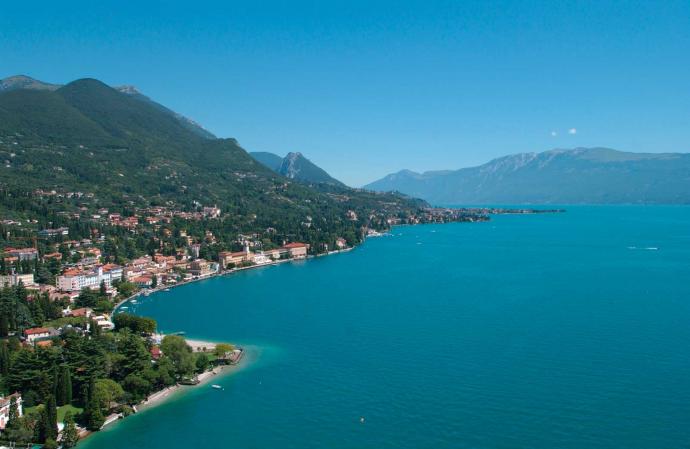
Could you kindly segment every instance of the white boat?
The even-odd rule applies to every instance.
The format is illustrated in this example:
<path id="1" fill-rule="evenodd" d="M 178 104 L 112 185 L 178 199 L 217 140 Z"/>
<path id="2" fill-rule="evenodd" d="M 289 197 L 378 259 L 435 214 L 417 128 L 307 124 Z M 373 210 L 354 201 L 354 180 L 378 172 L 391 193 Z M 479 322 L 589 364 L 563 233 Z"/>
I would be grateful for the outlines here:
<path id="1" fill-rule="evenodd" d="M 222 389 L 222 387 L 220 385 L 214 384 L 213 383 L 212 388 L 217 389 Z"/>

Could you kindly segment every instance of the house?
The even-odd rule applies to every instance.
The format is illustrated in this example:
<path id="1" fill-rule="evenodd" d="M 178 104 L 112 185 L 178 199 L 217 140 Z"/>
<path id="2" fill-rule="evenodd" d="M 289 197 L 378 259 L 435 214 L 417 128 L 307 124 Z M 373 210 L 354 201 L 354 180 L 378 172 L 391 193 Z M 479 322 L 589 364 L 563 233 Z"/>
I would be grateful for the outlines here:
<path id="1" fill-rule="evenodd" d="M 217 264 L 207 261 L 203 259 L 198 259 L 189 263 L 188 271 L 194 276 L 203 276 L 212 274 L 217 272 L 218 268 Z"/>
<path id="2" fill-rule="evenodd" d="M 336 247 L 339 249 L 343 249 L 347 247 L 347 241 L 343 238 L 340 238 L 336 239 Z"/>
<path id="3" fill-rule="evenodd" d="M 13 400 L 16 401 L 17 410 L 17 414 L 20 418 L 23 414 L 23 403 L 22 399 L 21 394 L 17 393 L 12 394 L 12 395 L 4 397 L 0 397 L 0 430 L 4 430 L 9 420 L 10 414 L 10 408 Z"/>
<path id="4" fill-rule="evenodd" d="M 55 252 L 53 253 L 45 254 L 43 257 L 44 261 L 54 259 L 59 261 L 62 260 L 62 254 L 59 252 Z"/>
<path id="5" fill-rule="evenodd" d="M 290 243 L 282 247 L 287 250 L 291 258 L 297 259 L 301 259 L 306 258 L 309 245 L 305 243 L 296 242 Z"/>
<path id="6" fill-rule="evenodd" d="M 98 315 L 92 317 L 92 321 L 98 326 L 102 329 L 107 330 L 113 330 L 115 327 L 114 323 L 113 323 L 107 315 Z"/>
<path id="7" fill-rule="evenodd" d="M 57 278 L 57 285 L 59 289 L 65 292 L 78 292 L 85 288 L 97 289 L 100 288 L 101 283 L 105 283 L 106 288 L 111 288 L 113 281 L 121 279 L 123 270 L 122 267 L 114 264 L 107 264 L 88 271 L 75 268 L 67 270 Z"/>
<path id="8" fill-rule="evenodd" d="M 158 346 L 152 346 L 150 350 L 150 355 L 151 353 L 152 360 L 157 361 L 162 356 L 162 352 Z"/>
<path id="9" fill-rule="evenodd" d="M 4 286 L 8 286 L 13 287 L 19 285 L 20 281 L 24 286 L 33 286 L 35 285 L 33 272 L 28 274 L 16 274 L 0 275 L 0 287 Z"/>
<path id="10" fill-rule="evenodd" d="M 69 311 L 68 316 L 73 317 L 81 317 L 90 318 L 93 314 L 93 309 L 86 307 L 82 307 L 84 308 L 79 308 Z"/>
<path id="11" fill-rule="evenodd" d="M 36 340 L 51 337 L 51 333 L 49 328 L 32 328 L 24 330 L 24 335 L 28 343 L 33 344 Z"/>
<path id="12" fill-rule="evenodd" d="M 203 211 L 202 212 L 205 217 L 210 218 L 216 218 L 220 217 L 221 213 L 221 210 L 215 206 L 211 207 L 203 207 Z"/>
<path id="13" fill-rule="evenodd" d="M 223 268 L 227 268 L 231 264 L 234 266 L 239 266 L 245 263 L 252 263 L 254 260 L 254 254 L 249 251 L 249 247 L 246 245 L 244 251 L 236 252 L 229 252 L 225 251 L 219 253 L 219 262 Z"/>
<path id="14" fill-rule="evenodd" d="M 130 281 L 136 284 L 139 288 L 148 288 L 152 287 L 153 283 L 153 277 L 149 275 L 144 275 L 146 276 L 139 276 L 135 277 Z"/>
<path id="15" fill-rule="evenodd" d="M 14 248 L 5 248 L 4 252 L 6 256 L 13 257 L 17 258 L 17 260 L 22 261 L 29 261 L 36 260 L 38 256 L 38 250 L 35 248 L 22 248 L 18 249 Z"/>
<path id="16" fill-rule="evenodd" d="M 39 230 L 37 234 L 40 237 L 46 238 L 59 236 L 61 235 L 65 236 L 69 234 L 69 229 L 66 227 L 59 227 L 61 228 L 53 229 L 47 229 Z"/>

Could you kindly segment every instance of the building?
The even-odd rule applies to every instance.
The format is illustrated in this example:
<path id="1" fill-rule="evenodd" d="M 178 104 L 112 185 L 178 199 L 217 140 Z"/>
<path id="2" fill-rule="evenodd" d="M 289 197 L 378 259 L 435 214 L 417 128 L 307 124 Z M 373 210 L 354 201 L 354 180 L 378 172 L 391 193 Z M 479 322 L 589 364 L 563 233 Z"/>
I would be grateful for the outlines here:
<path id="1" fill-rule="evenodd" d="M 307 252 L 309 248 L 308 244 L 297 242 L 293 242 L 283 246 L 284 249 L 288 250 L 289 256 L 295 259 L 302 259 L 307 257 Z"/>
<path id="2" fill-rule="evenodd" d="M 246 245 L 244 251 L 236 252 L 227 252 L 227 251 L 219 253 L 219 261 L 221 266 L 226 269 L 231 263 L 233 267 L 239 266 L 245 263 L 254 263 L 254 254 L 249 251 L 249 247 Z"/>
<path id="3" fill-rule="evenodd" d="M 93 309 L 86 307 L 82 308 L 79 308 L 68 311 L 68 312 L 67 316 L 76 317 L 82 317 L 89 318 L 91 317 L 93 313 Z"/>
<path id="4" fill-rule="evenodd" d="M 102 329 L 107 330 L 113 330 L 115 327 L 114 323 L 113 323 L 107 315 L 98 315 L 91 318 L 93 322 Z"/>
<path id="5" fill-rule="evenodd" d="M 149 275 L 149 276 L 144 275 L 146 276 L 139 276 L 135 277 L 130 281 L 135 284 L 140 288 L 151 288 L 153 284 L 153 277 Z"/>
<path id="6" fill-rule="evenodd" d="M 46 238 L 60 236 L 67 236 L 69 233 L 69 229 L 66 227 L 59 227 L 61 228 L 53 229 L 44 229 L 37 232 L 38 236 L 41 237 Z"/>
<path id="7" fill-rule="evenodd" d="M 19 285 L 20 281 L 24 286 L 34 286 L 35 284 L 33 272 L 28 274 L 16 274 L 0 275 L 0 287 L 7 286 L 13 287 Z"/>
<path id="8" fill-rule="evenodd" d="M 0 430 L 4 430 L 9 420 L 10 414 L 10 408 L 13 400 L 17 401 L 16 402 L 17 410 L 17 414 L 20 418 L 23 414 L 23 403 L 21 395 L 19 393 L 15 393 L 11 395 L 4 397 L 0 397 Z"/>
<path id="9" fill-rule="evenodd" d="M 347 241 L 343 238 L 340 238 L 336 239 L 336 247 L 339 249 L 343 249 L 347 247 Z"/>
<path id="10" fill-rule="evenodd" d="M 212 274 L 218 271 L 218 264 L 213 263 L 202 259 L 197 260 L 193 261 L 189 264 L 188 271 L 190 273 L 194 276 L 204 276 Z"/>
<path id="11" fill-rule="evenodd" d="M 51 332 L 49 328 L 32 328 L 24 330 L 24 335 L 27 341 L 32 344 L 39 339 L 47 338 L 51 337 Z"/>
<path id="12" fill-rule="evenodd" d="M 20 261 L 29 261 L 36 260 L 38 256 L 38 252 L 36 248 L 22 248 L 18 249 L 14 248 L 5 248 L 4 252 L 6 257 L 16 257 Z"/>
<path id="13" fill-rule="evenodd" d="M 211 207 L 203 207 L 203 215 L 208 218 L 219 218 L 221 214 L 221 210 L 215 206 Z"/>
<path id="14" fill-rule="evenodd" d="M 60 290 L 67 292 L 78 292 L 85 288 L 97 289 L 100 288 L 101 283 L 105 283 L 106 288 L 111 289 L 113 281 L 121 279 L 123 271 L 122 267 L 114 264 L 107 264 L 91 270 L 74 269 L 66 270 L 62 275 L 57 277 L 57 285 Z"/>

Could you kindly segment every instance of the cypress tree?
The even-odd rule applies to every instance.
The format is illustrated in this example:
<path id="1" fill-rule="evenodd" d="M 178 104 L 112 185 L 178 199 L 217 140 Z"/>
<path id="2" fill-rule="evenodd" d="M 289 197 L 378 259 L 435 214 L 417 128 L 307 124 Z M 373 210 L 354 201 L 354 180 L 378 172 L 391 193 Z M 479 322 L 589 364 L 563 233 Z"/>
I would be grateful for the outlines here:
<path id="1" fill-rule="evenodd" d="M 84 412 L 84 418 L 87 429 L 92 430 L 100 430 L 104 422 L 104 418 L 101 410 L 95 395 L 95 379 L 92 375 L 90 379 L 86 394 L 86 402 Z"/>
<path id="2" fill-rule="evenodd" d="M 7 342 L 3 341 L 0 344 L 0 373 L 4 376 L 8 374 L 10 366 L 10 360 L 8 347 Z"/>
<path id="3" fill-rule="evenodd" d="M 64 427 L 62 435 L 62 446 L 65 448 L 72 448 L 78 443 L 79 437 L 75 422 L 71 413 L 67 412 L 65 416 L 64 423 Z"/>
<path id="4" fill-rule="evenodd" d="M 65 405 L 71 403 L 72 397 L 72 388 L 70 371 L 68 365 L 63 365 L 60 367 L 56 390 L 56 401 L 59 406 Z"/>
<path id="5" fill-rule="evenodd" d="M 42 436 L 44 441 L 51 439 L 56 440 L 58 435 L 57 418 L 57 409 L 54 396 L 51 393 L 47 398 L 44 409 L 42 419 Z"/>

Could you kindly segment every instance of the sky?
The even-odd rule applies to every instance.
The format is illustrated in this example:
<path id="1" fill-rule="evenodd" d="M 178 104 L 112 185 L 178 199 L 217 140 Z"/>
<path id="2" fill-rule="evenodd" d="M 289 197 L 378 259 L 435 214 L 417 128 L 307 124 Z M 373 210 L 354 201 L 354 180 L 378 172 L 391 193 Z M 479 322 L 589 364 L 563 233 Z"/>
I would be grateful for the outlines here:
<path id="1" fill-rule="evenodd" d="M 158 1 L 4 2 L 0 10 L 0 78 L 22 73 L 47 82 L 63 83 L 90 76 L 111 85 L 133 85 L 151 98 L 200 123 L 219 137 L 235 137 L 247 151 L 270 151 L 281 155 L 297 150 L 350 186 L 360 186 L 403 168 L 418 171 L 462 168 L 477 165 L 507 154 L 586 146 L 603 146 L 635 152 L 690 152 L 690 1 L 399 1 L 252 1 L 194 2 Z"/>

